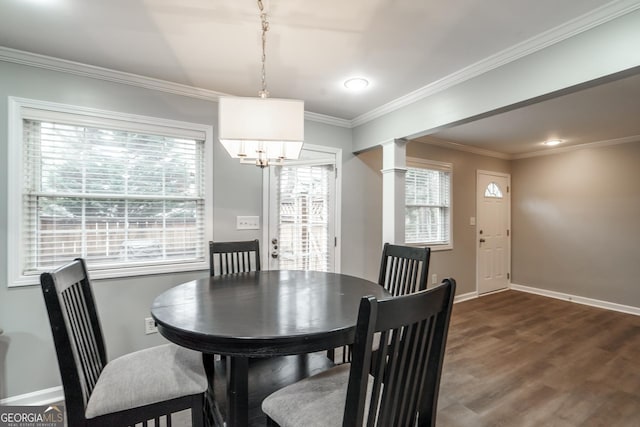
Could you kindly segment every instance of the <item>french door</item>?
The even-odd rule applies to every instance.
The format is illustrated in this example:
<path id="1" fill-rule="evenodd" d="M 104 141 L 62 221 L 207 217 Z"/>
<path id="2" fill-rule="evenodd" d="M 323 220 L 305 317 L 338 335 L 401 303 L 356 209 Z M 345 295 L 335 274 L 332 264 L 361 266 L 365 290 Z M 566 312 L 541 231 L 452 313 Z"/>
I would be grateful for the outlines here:
<path id="1" fill-rule="evenodd" d="M 283 166 L 272 166 L 265 172 L 264 223 L 263 266 L 269 269 L 310 270 L 334 272 L 339 271 L 339 184 L 337 167 L 339 164 L 340 150 L 322 147 L 316 147 L 305 144 L 299 160 L 290 162 Z"/>

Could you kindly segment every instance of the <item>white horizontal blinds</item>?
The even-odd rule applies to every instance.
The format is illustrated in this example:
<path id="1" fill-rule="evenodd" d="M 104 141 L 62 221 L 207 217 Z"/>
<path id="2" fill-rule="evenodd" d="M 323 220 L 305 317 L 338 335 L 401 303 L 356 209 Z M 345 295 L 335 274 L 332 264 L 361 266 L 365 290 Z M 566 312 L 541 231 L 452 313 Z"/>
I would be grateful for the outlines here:
<path id="1" fill-rule="evenodd" d="M 151 133 L 149 128 L 145 132 L 109 129 L 86 125 L 45 120 L 23 119 L 24 145 L 23 237 L 24 253 L 23 274 L 36 274 L 42 270 L 55 267 L 75 257 L 85 257 L 91 269 L 179 262 L 204 261 L 204 140 Z"/>
<path id="2" fill-rule="evenodd" d="M 450 240 L 450 199 L 451 169 L 445 166 L 433 166 L 428 168 L 424 167 L 409 167 L 406 175 L 405 186 L 406 207 L 405 224 L 405 243 L 447 244 Z"/>
<path id="3" fill-rule="evenodd" d="M 333 237 L 330 231 L 330 214 L 333 205 L 332 194 L 330 190 L 334 171 L 334 165 L 313 165 L 301 166 L 282 166 L 275 170 L 277 194 L 277 204 L 279 212 L 278 226 L 279 242 L 279 269 L 330 271 L 332 263 L 330 247 L 333 243 Z"/>

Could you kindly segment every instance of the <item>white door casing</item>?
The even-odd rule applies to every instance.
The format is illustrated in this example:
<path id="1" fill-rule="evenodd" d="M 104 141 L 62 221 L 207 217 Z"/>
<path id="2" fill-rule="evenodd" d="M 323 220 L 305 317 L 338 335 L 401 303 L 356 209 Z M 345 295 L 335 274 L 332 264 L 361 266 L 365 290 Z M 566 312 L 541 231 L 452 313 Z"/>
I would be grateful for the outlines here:
<path id="1" fill-rule="evenodd" d="M 263 227 L 262 264 L 264 269 L 307 269 L 340 272 L 340 179 L 337 168 L 341 163 L 341 150 L 329 147 L 314 146 L 305 143 L 299 160 L 287 162 L 285 166 L 268 167 L 263 174 Z"/>
<path id="2" fill-rule="evenodd" d="M 477 293 L 481 294 L 508 288 L 510 279 L 510 175 L 496 172 L 477 170 L 477 177 L 476 231 L 477 265 Z"/>

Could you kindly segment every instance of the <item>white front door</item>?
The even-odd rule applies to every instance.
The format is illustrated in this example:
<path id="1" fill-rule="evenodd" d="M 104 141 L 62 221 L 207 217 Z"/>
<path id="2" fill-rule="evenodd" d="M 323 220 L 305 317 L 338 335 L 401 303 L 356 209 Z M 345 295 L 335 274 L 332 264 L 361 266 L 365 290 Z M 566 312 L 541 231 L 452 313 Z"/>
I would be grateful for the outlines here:
<path id="1" fill-rule="evenodd" d="M 268 173 L 268 180 L 265 184 L 265 200 L 267 205 L 265 211 L 265 250 L 263 266 L 269 269 L 310 270 L 336 272 L 339 268 L 337 253 L 339 222 L 339 205 L 337 201 L 338 188 L 337 170 L 339 150 L 313 147 L 306 144 L 298 161 L 289 162 L 284 166 L 270 166 Z"/>
<path id="2" fill-rule="evenodd" d="M 477 263 L 477 284 L 478 294 L 491 292 L 509 287 L 510 274 L 510 175 L 501 173 L 484 171 L 477 171 L 477 223 L 476 227 Z"/>

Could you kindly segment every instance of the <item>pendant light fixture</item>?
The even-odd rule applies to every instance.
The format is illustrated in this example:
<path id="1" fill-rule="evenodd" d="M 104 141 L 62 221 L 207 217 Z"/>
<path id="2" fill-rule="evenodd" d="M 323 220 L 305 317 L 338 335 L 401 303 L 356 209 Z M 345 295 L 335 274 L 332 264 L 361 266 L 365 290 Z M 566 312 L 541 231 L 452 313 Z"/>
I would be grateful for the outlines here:
<path id="1" fill-rule="evenodd" d="M 262 168 L 271 165 L 282 165 L 286 159 L 297 159 L 302 148 L 304 137 L 304 102 L 300 100 L 269 98 L 266 82 L 266 34 L 269 29 L 269 24 L 262 0 L 258 0 L 258 4 L 262 26 L 262 70 L 261 74 L 262 88 L 258 93 L 259 97 L 220 97 L 218 113 L 218 134 L 220 141 L 232 158 L 239 158 L 242 163 L 254 164 Z"/>

